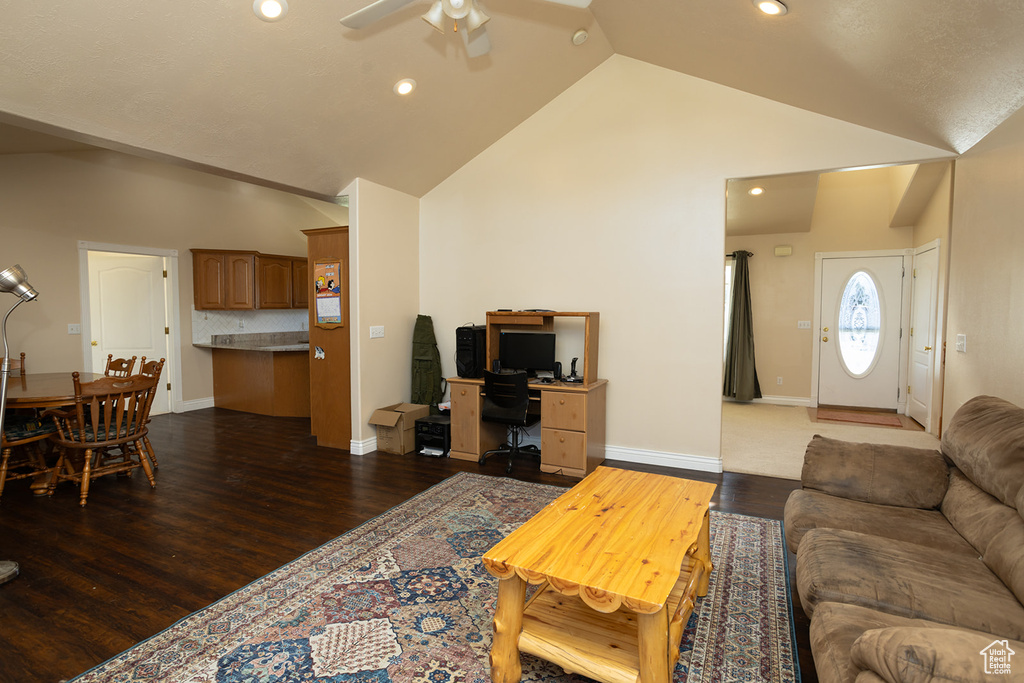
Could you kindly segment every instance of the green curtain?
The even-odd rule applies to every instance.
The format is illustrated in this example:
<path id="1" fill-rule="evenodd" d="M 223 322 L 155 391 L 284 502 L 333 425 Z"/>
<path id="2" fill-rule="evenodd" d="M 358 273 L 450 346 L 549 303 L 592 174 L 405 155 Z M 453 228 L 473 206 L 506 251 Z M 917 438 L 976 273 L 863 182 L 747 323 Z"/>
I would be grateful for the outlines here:
<path id="1" fill-rule="evenodd" d="M 746 251 L 736 251 L 731 255 L 735 258 L 734 271 L 734 283 L 732 293 L 732 310 L 730 322 L 730 331 L 725 363 L 723 395 L 739 400 L 746 401 L 762 397 L 755 366 L 754 344 L 750 295 L 748 258 L 754 254 Z"/>

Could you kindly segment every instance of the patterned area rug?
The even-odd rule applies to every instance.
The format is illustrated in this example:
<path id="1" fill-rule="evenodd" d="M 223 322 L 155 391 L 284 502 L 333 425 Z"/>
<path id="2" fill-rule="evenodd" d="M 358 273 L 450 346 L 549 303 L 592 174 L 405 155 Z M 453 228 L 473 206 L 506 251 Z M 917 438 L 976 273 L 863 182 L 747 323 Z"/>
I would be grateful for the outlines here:
<path id="1" fill-rule="evenodd" d="M 498 581 L 484 570 L 479 556 L 564 491 L 560 488 L 462 472 L 239 590 L 73 680 L 77 683 L 155 681 L 171 683 L 348 683 L 488 683 L 492 621 Z M 798 681 L 781 523 L 777 521 L 713 512 L 711 525 L 713 565 L 708 596 L 699 601 L 686 631 L 673 681 Z M 588 680 L 528 655 L 523 655 L 523 681 L 578 683 Z"/>

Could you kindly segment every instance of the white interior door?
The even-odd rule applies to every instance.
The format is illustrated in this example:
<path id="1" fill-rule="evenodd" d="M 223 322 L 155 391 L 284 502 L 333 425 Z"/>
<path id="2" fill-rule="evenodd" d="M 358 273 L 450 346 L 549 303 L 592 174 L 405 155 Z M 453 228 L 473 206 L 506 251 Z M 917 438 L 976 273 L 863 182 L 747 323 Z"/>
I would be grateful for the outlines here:
<path id="1" fill-rule="evenodd" d="M 902 320 L 904 256 L 854 257 L 823 258 L 821 267 L 818 351 L 818 404 L 885 409 L 896 409 L 899 405 L 901 320 Z"/>
<path id="2" fill-rule="evenodd" d="M 88 251 L 90 309 L 89 314 L 89 331 L 92 347 L 92 366 L 95 372 L 102 372 L 109 353 L 116 358 L 136 356 L 151 359 L 168 358 L 165 281 L 163 274 L 165 266 L 163 257 L 146 255 L 93 251 Z M 165 389 L 157 392 L 151 412 L 155 415 L 169 412 L 169 392 Z M 165 363 L 159 386 L 166 388 L 170 371 Z"/>
<path id="3" fill-rule="evenodd" d="M 939 263 L 938 248 L 936 247 L 915 255 L 912 279 L 909 385 L 907 406 L 908 415 L 930 431 L 934 369 L 936 354 L 936 322 L 938 295 Z"/>

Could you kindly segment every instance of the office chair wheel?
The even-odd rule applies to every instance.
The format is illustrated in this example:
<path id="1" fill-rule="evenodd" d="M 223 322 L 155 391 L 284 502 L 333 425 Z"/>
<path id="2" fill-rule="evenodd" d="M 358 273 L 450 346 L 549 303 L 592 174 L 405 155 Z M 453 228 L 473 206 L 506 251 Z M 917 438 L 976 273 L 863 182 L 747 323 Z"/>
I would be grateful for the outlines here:
<path id="1" fill-rule="evenodd" d="M 505 474 L 507 475 L 511 474 L 513 466 L 513 462 L 511 454 L 507 465 L 505 470 Z"/>

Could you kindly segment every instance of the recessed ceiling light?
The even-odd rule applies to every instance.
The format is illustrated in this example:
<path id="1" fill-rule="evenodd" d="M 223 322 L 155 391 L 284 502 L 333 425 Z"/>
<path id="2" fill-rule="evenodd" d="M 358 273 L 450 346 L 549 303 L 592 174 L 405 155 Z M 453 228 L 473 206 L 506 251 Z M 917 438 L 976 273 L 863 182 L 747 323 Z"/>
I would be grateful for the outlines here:
<path id="1" fill-rule="evenodd" d="M 775 16 L 784 15 L 788 12 L 788 7 L 779 0 L 752 0 L 753 4 L 762 12 L 766 14 Z"/>
<path id="2" fill-rule="evenodd" d="M 393 89 L 396 94 L 401 95 L 409 95 L 416 87 L 416 81 L 410 78 L 408 79 L 403 79 L 396 83 Z"/>
<path id="3" fill-rule="evenodd" d="M 287 14 L 288 8 L 287 0 L 254 0 L 253 6 L 253 10 L 257 17 L 265 21 L 272 22 L 280 20 Z"/>
<path id="4" fill-rule="evenodd" d="M 762 195 L 765 191 L 763 187 L 758 186 L 752 188 L 748 190 L 748 194 L 752 196 L 757 196 Z"/>

